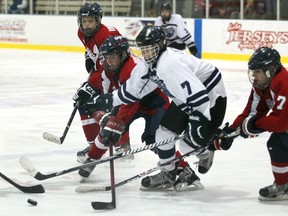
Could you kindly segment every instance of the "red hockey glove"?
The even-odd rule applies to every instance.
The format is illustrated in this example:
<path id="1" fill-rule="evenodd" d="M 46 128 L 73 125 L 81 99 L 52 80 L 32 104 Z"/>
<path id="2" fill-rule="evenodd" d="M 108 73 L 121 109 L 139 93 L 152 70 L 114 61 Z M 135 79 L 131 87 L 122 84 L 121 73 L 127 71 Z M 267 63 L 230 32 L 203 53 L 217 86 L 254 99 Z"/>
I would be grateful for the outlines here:
<path id="1" fill-rule="evenodd" d="M 113 145 L 117 144 L 120 139 L 123 132 L 125 128 L 125 126 L 124 122 L 120 119 L 114 116 L 110 116 L 109 112 L 101 117 L 100 123 L 101 129 L 99 135 L 99 141 L 105 145 L 106 146 Z M 94 117 L 95 119 L 95 114 Z"/>

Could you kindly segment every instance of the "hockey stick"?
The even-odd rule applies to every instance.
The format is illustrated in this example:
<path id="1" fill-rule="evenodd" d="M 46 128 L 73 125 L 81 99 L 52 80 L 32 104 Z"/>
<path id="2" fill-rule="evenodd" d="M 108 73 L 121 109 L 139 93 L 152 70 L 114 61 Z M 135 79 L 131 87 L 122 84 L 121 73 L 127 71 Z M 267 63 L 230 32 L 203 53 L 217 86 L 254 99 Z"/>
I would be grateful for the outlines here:
<path id="1" fill-rule="evenodd" d="M 112 159 L 110 162 L 110 183 L 111 185 L 110 190 L 111 188 L 112 201 L 110 202 L 105 202 L 95 201 L 91 202 L 92 208 L 96 210 L 113 209 L 117 208 L 116 207 L 116 199 L 115 182 L 114 163 L 114 162 Z M 117 112 L 118 113 L 120 106 L 117 106 L 116 108 L 115 106 L 111 112 L 111 115 L 116 116 Z M 113 155 L 113 146 L 114 145 L 110 144 L 109 149 L 109 156 L 112 157 Z"/>
<path id="2" fill-rule="evenodd" d="M 110 188 L 112 197 L 112 201 L 111 202 L 107 202 L 93 201 L 91 203 L 92 207 L 94 210 L 115 209 L 116 207 L 116 194 L 115 187 L 116 189 L 115 181 L 114 166 L 114 162 L 112 159 L 110 162 L 110 176 L 111 184 Z M 109 153 L 110 157 L 113 156 L 113 148 L 111 144 L 109 147 Z"/>
<path id="3" fill-rule="evenodd" d="M 43 138 L 48 141 L 53 142 L 57 144 L 61 144 L 60 145 L 63 143 L 66 136 L 68 132 L 74 118 L 77 110 L 79 106 L 79 103 L 77 102 L 70 116 L 69 120 L 61 137 L 56 136 L 50 133 L 46 132 L 43 133 Z"/>
<path id="4" fill-rule="evenodd" d="M 169 165 L 169 164 L 178 162 L 183 159 L 197 152 L 208 148 L 210 146 L 204 146 L 197 149 L 195 149 L 185 154 L 164 163 L 159 166 L 156 166 L 138 174 L 134 176 L 120 182 L 116 184 L 115 185 L 116 188 L 124 185 L 128 183 L 148 175 L 160 169 L 164 166 Z M 78 193 L 83 193 L 95 191 L 107 191 L 111 190 L 111 186 L 79 186 L 74 190 Z M 239 131 L 235 131 L 225 136 L 224 138 L 233 138 L 237 137 L 240 133 Z"/>
<path id="5" fill-rule="evenodd" d="M 109 157 L 104 158 L 74 167 L 60 171 L 48 174 L 43 174 L 36 169 L 35 167 L 27 157 L 23 156 L 21 157 L 19 161 L 21 165 L 30 175 L 38 180 L 43 180 L 55 177 L 62 175 L 79 170 L 79 169 L 100 164 L 123 157 L 129 154 L 134 154 L 163 145 L 168 143 L 186 138 L 188 136 L 185 134 L 177 136 L 158 142 L 152 143 L 154 144 L 147 145 L 127 151 L 127 152 L 120 153 Z"/>
<path id="6" fill-rule="evenodd" d="M 164 163 L 159 166 L 156 166 L 138 174 L 134 176 L 124 180 L 116 184 L 115 185 L 116 188 L 121 186 L 138 179 L 150 174 L 160 169 L 161 169 L 161 167 L 168 165 L 172 163 L 175 163 L 185 158 L 190 156 L 196 152 L 203 150 L 208 148 L 210 146 L 204 146 L 197 149 L 195 149 L 185 154 Z M 107 191 L 111 190 L 111 186 L 79 186 L 74 190 L 78 193 L 85 193 L 95 191 Z M 231 133 L 220 139 L 229 138 L 236 138 L 238 135 L 239 137 L 240 131 L 238 130 L 236 131 Z M 216 138 L 215 136 L 214 140 Z"/>
<path id="7" fill-rule="evenodd" d="M 25 193 L 45 193 L 45 191 L 44 187 L 40 184 L 32 186 L 24 186 L 20 185 L 12 180 L 2 173 L 0 171 L 0 176 L 5 180 L 17 188 L 21 191 Z"/>
<path id="8" fill-rule="evenodd" d="M 43 138 L 48 141 L 53 142 L 57 144 L 61 145 L 64 141 L 68 132 L 74 118 L 77 110 L 78 110 L 80 104 L 79 100 L 75 105 L 67 123 L 67 124 L 61 137 L 56 136 L 50 133 L 46 132 L 43 133 Z M 87 79 L 87 82 L 94 71 L 91 70 Z"/>

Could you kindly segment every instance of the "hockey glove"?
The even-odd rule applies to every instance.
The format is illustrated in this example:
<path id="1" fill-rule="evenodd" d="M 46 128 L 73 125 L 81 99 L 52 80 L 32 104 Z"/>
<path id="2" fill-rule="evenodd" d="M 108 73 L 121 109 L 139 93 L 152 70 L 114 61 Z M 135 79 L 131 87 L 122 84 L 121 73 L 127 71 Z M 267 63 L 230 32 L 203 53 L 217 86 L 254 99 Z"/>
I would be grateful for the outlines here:
<path id="1" fill-rule="evenodd" d="M 113 145 L 117 144 L 120 139 L 123 132 L 125 128 L 125 126 L 124 122 L 120 119 L 114 116 L 110 116 L 110 113 L 108 113 L 103 116 L 102 117 L 99 123 L 99 124 L 101 127 L 101 129 L 99 135 L 99 141 L 105 145 L 106 146 Z"/>
<path id="2" fill-rule="evenodd" d="M 95 65 L 93 61 L 90 57 L 86 51 L 85 54 L 85 64 L 86 70 L 89 74 L 90 73 L 95 70 L 94 67 Z"/>
<path id="3" fill-rule="evenodd" d="M 208 137 L 210 121 L 200 112 L 199 111 L 195 111 L 189 116 L 189 120 L 188 125 L 186 131 L 191 142 L 195 145 L 201 146 L 201 147 L 206 145 L 208 141 L 209 137 Z"/>
<path id="4" fill-rule="evenodd" d="M 113 107 L 113 95 L 110 93 L 106 93 L 108 94 L 103 94 L 96 97 L 93 97 L 88 100 L 87 101 L 84 106 L 84 109 L 87 114 L 90 114 L 96 111 L 101 110 L 105 111 L 106 112 L 110 112 Z"/>
<path id="5" fill-rule="evenodd" d="M 72 99 L 77 103 L 78 101 L 79 103 L 80 108 L 87 100 L 93 96 L 96 96 L 100 94 L 100 91 L 96 89 L 95 89 L 86 82 L 84 82 L 80 88 L 79 88 L 75 94 Z"/>
<path id="6" fill-rule="evenodd" d="M 195 56 L 197 55 L 198 50 L 195 43 L 193 43 L 193 45 L 188 48 L 191 54 Z"/>
<path id="7" fill-rule="evenodd" d="M 213 145 L 209 146 L 209 150 L 226 150 L 230 149 L 231 146 L 233 142 L 235 137 L 227 138 L 229 137 L 225 138 L 224 137 L 231 133 L 235 132 L 236 130 L 229 127 L 229 123 L 227 122 L 225 126 L 222 130 L 220 128 L 217 134 L 217 140 L 216 138 L 213 142 Z"/>
<path id="8" fill-rule="evenodd" d="M 243 121 L 240 127 L 240 135 L 244 138 L 250 138 L 257 137 L 259 133 L 261 133 L 265 131 L 261 129 L 255 127 L 256 117 L 257 116 L 249 116 Z"/>

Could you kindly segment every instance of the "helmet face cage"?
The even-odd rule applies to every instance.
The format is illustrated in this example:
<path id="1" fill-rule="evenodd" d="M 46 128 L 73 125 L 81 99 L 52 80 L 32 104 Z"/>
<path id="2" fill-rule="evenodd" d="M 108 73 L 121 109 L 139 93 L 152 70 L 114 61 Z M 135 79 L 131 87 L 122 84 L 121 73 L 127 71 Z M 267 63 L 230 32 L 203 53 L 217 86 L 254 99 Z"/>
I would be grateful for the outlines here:
<path id="1" fill-rule="evenodd" d="M 282 66 L 282 65 L 280 61 L 280 55 L 276 49 L 265 47 L 261 47 L 255 51 L 249 60 L 248 65 L 249 70 L 248 71 L 248 76 L 249 80 L 253 85 L 254 86 L 263 89 L 267 87 L 271 80 L 273 78 L 277 71 L 279 71 Z M 255 73 L 262 71 L 266 77 L 267 79 L 262 81 L 262 83 L 255 81 L 254 73 Z"/>
<path id="2" fill-rule="evenodd" d="M 117 72 L 119 68 L 123 65 L 127 58 L 130 56 L 129 51 L 129 45 L 127 39 L 122 36 L 109 36 L 103 43 L 100 48 L 101 63 L 105 69 L 106 70 L 111 73 L 113 73 Z M 107 61 L 107 59 L 114 58 L 116 53 L 119 60 L 119 61 L 117 65 L 109 65 Z"/>
<path id="3" fill-rule="evenodd" d="M 136 40 L 137 46 L 141 49 L 142 57 L 143 55 L 145 61 L 149 64 L 156 62 L 160 52 L 166 48 L 166 35 L 162 27 L 158 26 L 145 26 L 136 38 Z"/>
<path id="4" fill-rule="evenodd" d="M 160 49 L 159 45 L 158 44 L 154 44 L 152 45 L 142 46 L 140 47 L 142 55 L 142 56 L 144 59 L 146 63 L 151 64 L 155 63 L 157 59 Z"/>
<path id="5" fill-rule="evenodd" d="M 82 32 L 87 36 L 91 36 L 96 33 L 99 29 L 101 24 L 101 20 L 103 15 L 103 12 L 100 6 L 96 3 L 86 3 L 85 5 L 81 7 L 77 15 L 78 25 L 79 28 L 81 32 Z M 84 29 L 82 23 L 82 18 L 84 17 L 91 17 L 95 18 L 96 22 L 96 25 L 94 29 L 88 28 Z"/>

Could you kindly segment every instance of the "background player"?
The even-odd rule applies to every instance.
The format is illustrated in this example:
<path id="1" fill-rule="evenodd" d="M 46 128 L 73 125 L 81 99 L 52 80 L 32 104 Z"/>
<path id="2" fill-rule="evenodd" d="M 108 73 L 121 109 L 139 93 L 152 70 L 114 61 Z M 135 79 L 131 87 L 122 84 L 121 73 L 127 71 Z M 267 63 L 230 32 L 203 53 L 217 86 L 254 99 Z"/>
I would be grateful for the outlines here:
<path id="1" fill-rule="evenodd" d="M 186 25 L 181 15 L 177 14 L 172 14 L 172 9 L 170 4 L 169 3 L 165 3 L 161 5 L 160 12 L 160 16 L 156 18 L 154 25 L 163 27 L 165 32 L 166 32 L 167 46 L 170 47 L 178 49 L 183 50 L 187 47 L 189 49 L 190 53 L 196 56 L 197 52 L 197 48 L 195 44 L 189 31 L 187 30 Z"/>

